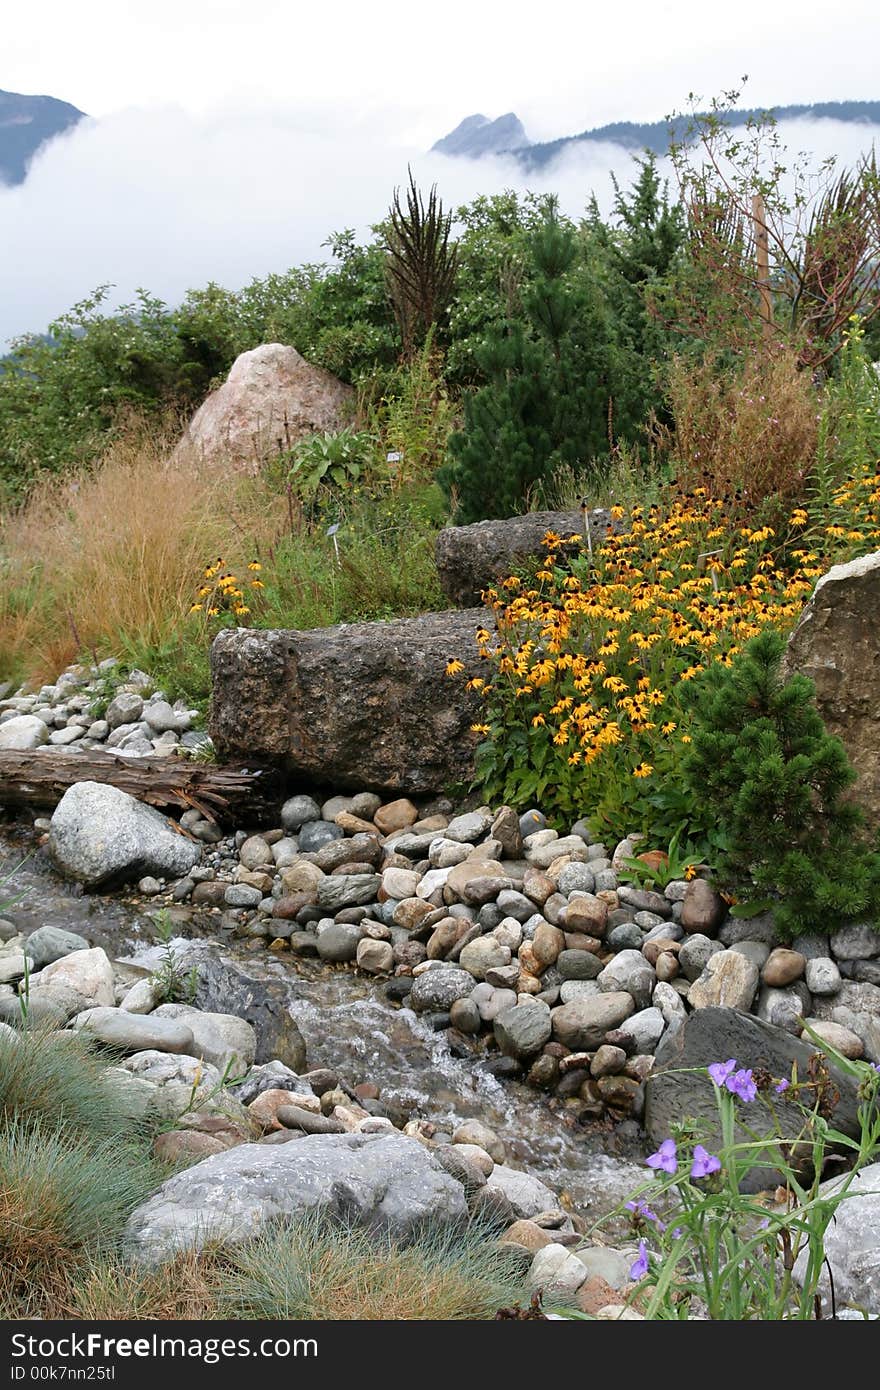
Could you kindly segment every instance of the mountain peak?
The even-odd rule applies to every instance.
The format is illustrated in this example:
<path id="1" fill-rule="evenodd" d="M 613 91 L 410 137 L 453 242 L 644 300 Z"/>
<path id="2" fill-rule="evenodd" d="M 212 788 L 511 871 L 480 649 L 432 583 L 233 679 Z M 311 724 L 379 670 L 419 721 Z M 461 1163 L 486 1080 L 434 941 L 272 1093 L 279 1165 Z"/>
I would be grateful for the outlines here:
<path id="1" fill-rule="evenodd" d="M 0 90 L 0 184 L 18 185 L 24 181 L 30 161 L 43 143 L 73 126 L 84 117 L 84 113 L 72 105 L 49 96 L 13 93 Z"/>
<path id="2" fill-rule="evenodd" d="M 506 153 L 530 145 L 524 126 L 513 111 L 492 120 L 478 113 L 464 119 L 454 130 L 434 144 L 432 151 L 454 156 L 475 158 L 490 154 Z"/>

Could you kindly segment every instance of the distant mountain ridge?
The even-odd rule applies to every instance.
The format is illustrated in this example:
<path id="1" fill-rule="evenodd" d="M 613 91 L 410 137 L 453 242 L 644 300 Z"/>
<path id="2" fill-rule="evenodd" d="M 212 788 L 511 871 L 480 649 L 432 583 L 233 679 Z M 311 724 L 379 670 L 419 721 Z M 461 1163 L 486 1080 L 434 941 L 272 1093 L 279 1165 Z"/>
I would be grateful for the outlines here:
<path id="1" fill-rule="evenodd" d="M 511 112 L 494 122 L 481 115 L 468 117 L 451 133 L 434 144 L 433 151 L 460 157 L 478 158 L 490 154 L 510 154 L 528 171 L 543 168 L 568 149 L 583 143 L 613 143 L 635 151 L 651 150 L 660 156 L 668 151 L 671 132 L 675 139 L 683 138 L 690 117 L 682 117 L 672 124 L 665 120 L 647 123 L 620 121 L 547 142 L 530 142 L 518 118 Z M 830 119 L 856 124 L 880 125 L 880 101 L 837 101 L 811 104 L 791 105 L 771 108 L 778 121 L 801 118 Z M 722 113 L 719 118 L 733 127 L 764 115 L 764 108 L 749 108 Z M 504 143 L 508 130 L 517 138 Z"/>
<path id="2" fill-rule="evenodd" d="M 85 114 L 69 103 L 48 96 L 19 94 L 0 90 L 0 184 L 17 185 L 24 182 L 31 159 L 45 142 L 75 125 Z"/>

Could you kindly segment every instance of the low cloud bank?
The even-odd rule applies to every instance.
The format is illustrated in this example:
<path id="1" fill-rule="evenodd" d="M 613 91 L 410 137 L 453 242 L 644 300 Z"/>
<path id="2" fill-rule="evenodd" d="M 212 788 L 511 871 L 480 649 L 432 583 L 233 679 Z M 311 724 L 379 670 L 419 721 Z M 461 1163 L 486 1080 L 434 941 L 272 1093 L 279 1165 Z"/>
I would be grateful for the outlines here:
<path id="1" fill-rule="evenodd" d="M 612 203 L 611 172 L 626 184 L 633 166 L 631 153 L 615 145 L 586 145 L 567 151 L 549 170 L 527 176 L 512 160 L 461 161 L 393 145 L 367 128 L 316 130 L 272 112 L 200 120 L 176 109 L 126 111 L 98 121 L 86 121 L 40 153 L 22 187 L 0 190 L 0 347 L 19 334 L 44 331 L 49 322 L 100 284 L 112 283 L 114 303 L 128 302 L 140 286 L 173 305 L 189 289 L 214 280 L 230 288 L 295 264 L 326 259 L 322 244 L 331 232 L 352 226 L 361 236 L 385 214 L 394 186 L 405 182 L 408 162 L 422 186 L 436 182 L 447 207 L 509 188 L 558 192 L 563 210 L 577 216 L 594 192 L 604 212 Z M 829 121 L 800 121 L 779 127 L 790 150 L 808 149 L 819 159 L 832 153 L 849 164 L 880 138 L 880 128 Z"/>

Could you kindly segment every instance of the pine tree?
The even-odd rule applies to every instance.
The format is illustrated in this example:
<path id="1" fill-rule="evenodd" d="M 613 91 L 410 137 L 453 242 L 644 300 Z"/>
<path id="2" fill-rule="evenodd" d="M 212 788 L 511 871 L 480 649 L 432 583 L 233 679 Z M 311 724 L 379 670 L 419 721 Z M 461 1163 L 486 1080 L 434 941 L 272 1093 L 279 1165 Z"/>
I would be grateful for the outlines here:
<path id="1" fill-rule="evenodd" d="M 490 516 L 507 516 L 521 508 L 529 496 L 540 495 L 542 485 L 561 463 L 582 467 L 608 451 L 608 421 L 614 393 L 614 341 L 598 295 L 578 271 L 579 245 L 574 229 L 560 220 L 554 205 L 529 241 L 531 276 L 521 295 L 524 320 L 507 320 L 490 330 L 475 356 L 487 383 L 465 399 L 464 429 L 451 440 L 452 460 L 442 479 L 458 498 L 457 520 L 467 522 Z"/>
<path id="2" fill-rule="evenodd" d="M 682 771 L 691 796 L 709 805 L 717 820 L 723 850 L 714 860 L 720 886 L 733 891 L 742 903 L 767 901 L 772 906 L 777 926 L 783 935 L 832 930 L 850 918 L 880 915 L 880 856 L 866 841 L 860 809 L 843 795 L 857 776 L 839 739 L 828 734 L 813 702 L 814 685 L 800 674 L 783 681 L 779 671 L 785 643 L 779 632 L 768 629 L 750 642 L 729 668 L 716 664 L 693 686 L 689 699 L 694 711 L 692 742 Z"/>

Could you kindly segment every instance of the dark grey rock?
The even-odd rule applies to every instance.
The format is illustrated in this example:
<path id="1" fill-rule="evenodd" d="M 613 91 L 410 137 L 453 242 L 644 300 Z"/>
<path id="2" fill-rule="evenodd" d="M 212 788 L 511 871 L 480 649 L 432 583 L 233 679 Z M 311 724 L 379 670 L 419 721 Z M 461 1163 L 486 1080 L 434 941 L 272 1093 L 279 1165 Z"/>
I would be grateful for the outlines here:
<path id="1" fill-rule="evenodd" d="M 487 611 L 481 607 L 387 622 L 348 624 L 311 631 L 224 630 L 215 638 L 211 654 L 213 693 L 210 730 L 221 758 L 270 762 L 317 784 L 360 789 L 365 785 L 412 793 L 438 792 L 452 782 L 471 780 L 476 737 L 470 728 L 482 708 L 477 694 L 466 690 L 467 675 L 477 675 L 480 664 L 474 633 L 487 622 Z M 460 678 L 447 678 L 446 667 L 452 657 L 462 662 L 466 670 Z"/>
<path id="2" fill-rule="evenodd" d="M 545 554 L 541 541 L 548 530 L 555 532 L 564 540 L 573 534 L 584 535 L 584 518 L 580 511 L 544 511 L 503 519 L 489 520 L 466 526 L 446 527 L 438 533 L 435 552 L 437 566 L 443 590 L 454 603 L 463 607 L 479 603 L 481 592 L 527 563 L 530 558 Z M 607 510 L 594 509 L 589 515 L 593 541 L 598 543 L 614 525 Z"/>
<path id="3" fill-rule="evenodd" d="M 707 1007 L 694 1012 L 679 1029 L 667 1034 L 657 1052 L 655 1073 L 647 1083 L 645 1125 L 652 1142 L 658 1144 L 670 1135 L 672 1126 L 684 1115 L 695 1120 L 709 1137 L 703 1141 L 713 1152 L 721 1140 L 714 1088 L 708 1077 L 690 1068 L 703 1068 L 714 1062 L 735 1058 L 741 1068 L 764 1068 L 777 1078 L 788 1078 L 795 1062 L 800 1076 L 808 1075 L 809 1059 L 815 1049 L 788 1033 L 739 1010 Z M 851 1078 L 831 1066 L 831 1073 L 842 1097 L 834 1116 L 834 1125 L 851 1136 L 858 1131 L 856 1086 Z M 799 1107 L 774 1094 L 773 1101 L 784 1134 L 798 1135 L 804 1120 Z M 767 1163 L 752 1169 L 743 1182 L 743 1191 L 756 1192 L 777 1184 L 779 1172 Z M 759 1125 L 763 1104 L 758 1101 L 741 1105 L 744 1124 Z M 752 1136 L 737 1127 L 737 1142 L 744 1142 Z"/>
<path id="4" fill-rule="evenodd" d="M 75 933 L 54 926 L 44 926 L 31 933 L 26 940 L 26 953 L 33 960 L 35 971 L 76 951 L 90 948 L 90 943 L 83 937 Z"/>

